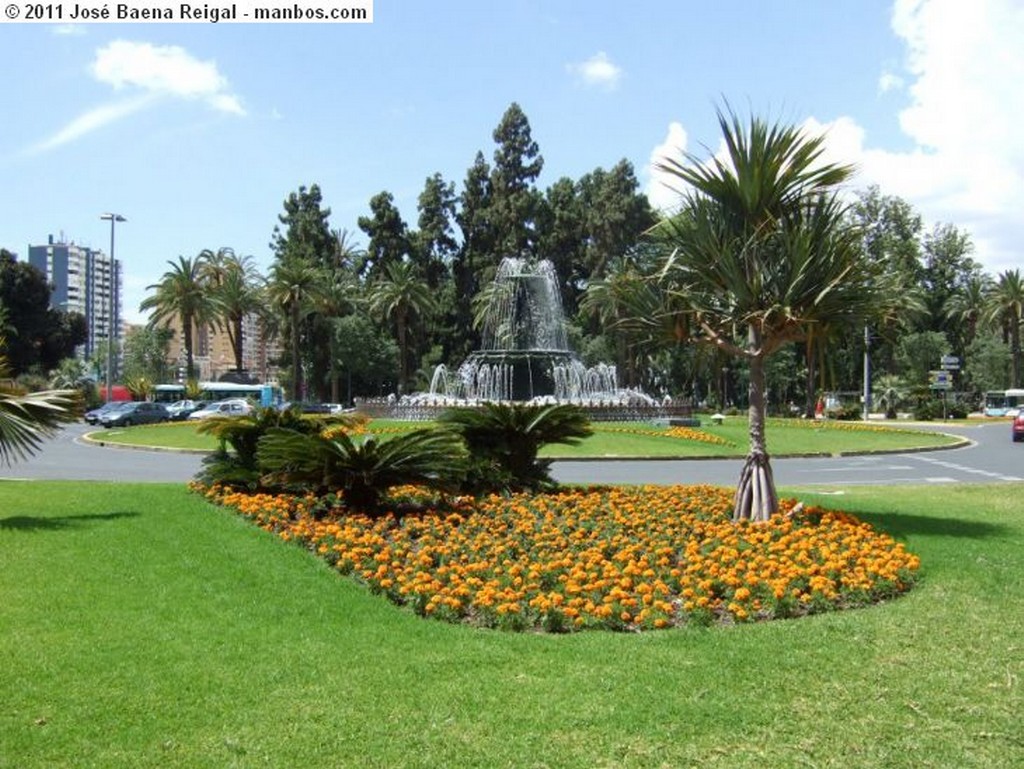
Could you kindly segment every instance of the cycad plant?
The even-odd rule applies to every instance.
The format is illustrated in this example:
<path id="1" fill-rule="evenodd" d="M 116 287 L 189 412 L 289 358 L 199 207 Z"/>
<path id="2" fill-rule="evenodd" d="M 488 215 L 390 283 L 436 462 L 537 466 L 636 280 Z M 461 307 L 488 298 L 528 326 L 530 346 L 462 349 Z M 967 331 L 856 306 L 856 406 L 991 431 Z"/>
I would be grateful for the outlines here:
<path id="1" fill-rule="evenodd" d="M 489 402 L 480 406 L 450 409 L 440 416 L 440 423 L 452 428 L 461 435 L 472 457 L 467 489 L 474 492 L 537 490 L 555 485 L 549 474 L 550 460 L 538 460 L 539 449 L 548 444 L 575 444 L 592 433 L 588 418 L 579 407 L 569 404 L 539 405 Z"/>
<path id="2" fill-rule="evenodd" d="M 341 491 L 345 506 L 350 510 L 376 515 L 382 512 L 382 503 L 390 487 L 415 484 L 446 492 L 455 491 L 461 486 L 467 455 L 465 446 L 454 431 L 440 429 L 420 429 L 382 441 L 374 437 L 356 438 L 344 433 L 326 437 L 321 434 L 304 434 L 293 429 L 271 429 L 259 442 L 257 453 L 263 483 L 271 487 L 312 492 L 319 495 Z"/>
<path id="3" fill-rule="evenodd" d="M 260 487 L 260 471 L 257 459 L 258 442 L 272 429 L 287 429 L 300 434 L 317 434 L 328 424 L 345 423 L 346 417 L 331 418 L 304 416 L 296 409 L 279 410 L 272 408 L 258 408 L 250 415 L 227 417 L 213 417 L 201 422 L 198 432 L 215 436 L 220 442 L 219 449 L 205 458 L 198 478 L 208 485 L 218 484 L 254 490 Z"/>

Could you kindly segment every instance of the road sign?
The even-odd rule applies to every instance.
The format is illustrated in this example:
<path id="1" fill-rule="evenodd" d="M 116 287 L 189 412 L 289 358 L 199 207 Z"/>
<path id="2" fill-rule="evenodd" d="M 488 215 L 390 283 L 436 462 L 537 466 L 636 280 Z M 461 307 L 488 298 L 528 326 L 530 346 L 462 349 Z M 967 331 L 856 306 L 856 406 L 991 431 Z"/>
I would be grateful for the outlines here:
<path id="1" fill-rule="evenodd" d="M 960 368 L 960 361 L 959 357 L 951 355 L 946 355 L 941 357 L 940 365 L 943 370 L 948 371 L 958 371 Z"/>
<path id="2" fill-rule="evenodd" d="M 938 390 L 949 390 L 952 386 L 951 376 L 950 371 L 942 370 L 931 371 L 929 375 L 929 385 L 931 389 Z"/>

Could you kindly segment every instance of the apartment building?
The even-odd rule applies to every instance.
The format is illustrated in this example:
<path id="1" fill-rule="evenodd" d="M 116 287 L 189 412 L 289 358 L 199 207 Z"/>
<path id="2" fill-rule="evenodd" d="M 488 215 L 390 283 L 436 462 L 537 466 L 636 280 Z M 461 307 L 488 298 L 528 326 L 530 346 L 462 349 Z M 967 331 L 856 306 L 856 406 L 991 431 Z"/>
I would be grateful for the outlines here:
<path id="1" fill-rule="evenodd" d="M 122 336 L 122 268 L 120 260 L 113 260 L 103 251 L 67 242 L 62 233 L 58 240 L 51 234 L 46 245 L 29 245 L 28 262 L 44 273 L 52 286 L 51 307 L 80 313 L 87 319 L 88 337 L 81 354 L 90 360 L 108 338 L 112 337 L 119 350 Z"/>

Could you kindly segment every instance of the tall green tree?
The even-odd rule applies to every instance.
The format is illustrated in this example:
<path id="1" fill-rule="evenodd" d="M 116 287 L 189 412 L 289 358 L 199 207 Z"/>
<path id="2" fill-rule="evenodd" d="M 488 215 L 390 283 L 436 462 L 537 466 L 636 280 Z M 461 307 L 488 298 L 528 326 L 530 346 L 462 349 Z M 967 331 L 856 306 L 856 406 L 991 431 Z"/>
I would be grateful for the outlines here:
<path id="1" fill-rule="evenodd" d="M 438 172 L 427 179 L 418 199 L 418 230 L 413 237 L 414 245 L 412 252 L 413 260 L 418 266 L 432 289 L 437 289 L 449 274 L 450 265 L 459 247 L 454 235 L 456 199 L 454 183 L 446 182 Z"/>
<path id="2" fill-rule="evenodd" d="M 358 226 L 368 236 L 368 242 L 362 276 L 368 280 L 373 280 L 386 274 L 390 265 L 400 262 L 408 257 L 411 249 L 410 236 L 407 226 L 394 204 L 393 196 L 388 191 L 382 191 L 370 199 L 371 217 L 358 217 Z"/>
<path id="3" fill-rule="evenodd" d="M 513 101 L 492 134 L 497 146 L 493 155 L 491 218 L 497 237 L 497 249 L 495 264 L 504 256 L 518 256 L 537 255 L 537 218 L 541 197 L 534 184 L 543 167 L 543 160 L 538 145 L 533 139 L 529 121 L 519 105 Z"/>
<path id="4" fill-rule="evenodd" d="M 797 128 L 752 118 L 746 126 L 733 112 L 717 112 L 725 144 L 725 156 L 706 161 L 689 153 L 680 160 L 665 158 L 658 168 L 685 185 L 681 213 L 660 225 L 658 236 L 667 252 L 661 273 L 662 288 L 684 306 L 685 333 L 691 341 L 715 346 L 745 362 L 749 370 L 749 422 L 750 448 L 735 495 L 734 519 L 764 521 L 779 509 L 765 437 L 765 360 L 784 345 L 805 338 L 809 328 L 824 320 L 864 318 L 873 305 L 872 276 L 861 256 L 859 234 L 850 224 L 833 190 L 852 175 L 851 166 L 823 163 L 824 138 L 807 136 Z M 744 342 L 733 341 L 740 331 Z"/>
<path id="5" fill-rule="evenodd" d="M 990 294 L 986 314 L 987 319 L 1003 332 L 1003 339 L 1009 342 L 1011 354 L 1011 387 L 1020 389 L 1022 380 L 1021 324 L 1024 319 L 1024 280 L 1019 269 L 1002 271 L 998 276 L 997 281 Z"/>
<path id="6" fill-rule="evenodd" d="M 284 334 L 302 346 L 292 351 L 292 374 L 300 374 L 293 385 L 298 393 L 304 393 L 308 387 L 310 397 L 320 396 L 325 399 L 329 381 L 331 326 L 309 305 L 303 303 L 308 292 L 304 287 L 305 280 L 290 280 L 309 270 L 323 272 L 338 269 L 339 244 L 337 236 L 329 227 L 330 209 L 324 207 L 322 194 L 318 185 L 314 184 L 307 188 L 303 185 L 283 202 L 284 213 L 279 215 L 279 223 L 273 231 L 271 245 L 275 259 L 273 267 L 281 270 L 280 278 L 290 273 L 289 281 L 278 282 L 275 290 L 276 306 L 289 308 L 280 318 Z M 297 302 L 283 299 L 293 289 L 298 289 L 303 298 Z M 299 330 L 290 328 L 290 324 L 297 316 L 302 326 Z M 303 377 L 302 366 L 308 368 L 308 381 Z"/>
<path id="7" fill-rule="evenodd" d="M 306 390 L 303 367 L 303 348 L 311 342 L 304 334 L 309 329 L 305 322 L 314 309 L 315 298 L 324 275 L 323 271 L 306 259 L 299 257 L 294 257 L 283 260 L 279 260 L 271 266 L 267 292 L 268 299 L 286 321 L 291 367 L 290 400 L 303 400 L 306 395 Z"/>
<path id="8" fill-rule="evenodd" d="M 400 367 L 399 392 L 404 392 L 409 384 L 410 332 L 413 323 L 421 323 L 436 310 L 436 302 L 429 286 L 411 263 L 398 262 L 389 265 L 385 276 L 371 287 L 369 297 L 369 308 L 371 313 L 382 320 L 393 324 L 400 353 Z"/>
<path id="9" fill-rule="evenodd" d="M 7 331 L 7 364 L 12 375 L 16 377 L 32 370 L 42 373 L 55 368 L 61 360 L 74 354 L 75 347 L 86 342 L 88 330 L 85 319 L 80 313 L 70 313 L 50 307 L 51 289 L 44 274 L 28 263 L 16 261 L 13 254 L 0 248 L 0 305 L 6 308 L 6 328 L 0 328 L 0 332 Z"/>
<path id="10" fill-rule="evenodd" d="M 170 269 L 165 272 L 158 283 L 148 286 L 146 290 L 155 292 L 141 301 L 140 311 L 150 312 L 150 324 L 168 326 L 176 321 L 180 322 L 184 349 L 186 356 L 186 377 L 191 380 L 196 378 L 194 359 L 194 330 L 210 321 L 214 311 L 211 297 L 203 275 L 203 259 L 179 256 L 177 262 L 169 260 Z"/>
<path id="11" fill-rule="evenodd" d="M 213 313 L 212 323 L 226 332 L 233 355 L 235 372 L 241 372 L 244 368 L 244 333 L 246 317 L 259 312 L 263 306 L 262 288 L 264 281 L 254 263 L 253 257 L 237 255 L 232 249 L 222 248 L 216 252 L 204 251 L 201 255 L 203 259 L 203 272 L 209 286 Z"/>
<path id="12" fill-rule="evenodd" d="M 483 286 L 494 277 L 496 270 L 494 255 L 497 248 L 497 238 L 491 211 L 493 198 L 491 170 L 482 152 L 477 152 L 473 164 L 467 172 L 455 217 L 462 236 L 461 248 L 453 263 L 453 274 L 456 302 L 452 326 L 457 336 L 451 346 L 451 353 L 457 357 L 463 357 L 479 345 L 480 339 L 473 327 L 473 299 Z"/>
<path id="13" fill-rule="evenodd" d="M 329 226 L 330 208 L 324 208 L 322 193 L 318 185 L 314 184 L 307 188 L 301 185 L 297 192 L 290 193 L 284 202 L 284 213 L 278 216 L 279 224 L 274 227 L 270 246 L 277 260 L 302 259 L 315 266 L 321 266 L 330 264 L 336 251 L 336 238 Z"/>
<path id="14" fill-rule="evenodd" d="M 126 379 L 145 379 L 157 383 L 171 381 L 172 375 L 168 363 L 170 342 L 173 336 L 173 331 L 165 327 L 148 325 L 143 327 L 131 329 L 125 336 L 124 349 L 124 375 Z"/>

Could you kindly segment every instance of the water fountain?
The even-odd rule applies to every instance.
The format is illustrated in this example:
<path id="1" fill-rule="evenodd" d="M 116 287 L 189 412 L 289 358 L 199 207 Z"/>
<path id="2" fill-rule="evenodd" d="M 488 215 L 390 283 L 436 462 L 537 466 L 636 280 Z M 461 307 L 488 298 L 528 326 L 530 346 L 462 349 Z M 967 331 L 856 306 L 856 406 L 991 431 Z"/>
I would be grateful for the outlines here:
<path id="1" fill-rule="evenodd" d="M 637 391 L 617 387 L 616 366 L 607 364 L 587 367 L 569 347 L 557 276 L 550 260 L 531 262 L 525 259 L 509 257 L 500 262 L 484 314 L 481 349 L 470 354 L 454 373 L 440 365 L 435 372 L 427 398 L 457 401 L 507 401 L 604 402 L 608 403 L 651 402 L 649 397 Z"/>
<path id="2" fill-rule="evenodd" d="M 618 387 L 616 366 L 603 363 L 588 367 L 569 347 L 557 277 L 552 262 L 508 257 L 500 263 L 493 285 L 488 289 L 480 349 L 470 354 L 456 370 L 443 365 L 436 366 L 428 391 L 377 401 L 361 401 L 359 409 L 371 415 L 410 419 L 432 419 L 444 408 L 490 401 L 546 403 L 573 403 L 584 407 L 593 420 L 629 421 L 690 415 L 689 404 L 657 401 L 637 389 Z"/>

